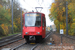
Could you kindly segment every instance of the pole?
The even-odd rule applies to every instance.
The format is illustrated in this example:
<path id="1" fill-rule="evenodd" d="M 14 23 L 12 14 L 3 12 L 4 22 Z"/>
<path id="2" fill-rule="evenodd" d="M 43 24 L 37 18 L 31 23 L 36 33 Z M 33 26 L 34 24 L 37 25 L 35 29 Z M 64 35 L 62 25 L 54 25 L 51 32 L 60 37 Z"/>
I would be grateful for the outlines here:
<path id="1" fill-rule="evenodd" d="M 64 31 L 62 30 L 64 29 L 60 29 L 61 39 L 61 46 L 62 44 L 62 36 Z"/>
<path id="2" fill-rule="evenodd" d="M 68 2 L 66 0 L 66 35 L 68 35 L 68 8 L 67 5 L 68 7 Z"/>
<path id="3" fill-rule="evenodd" d="M 13 0 L 12 1 L 12 35 L 13 33 Z"/>
<path id="4" fill-rule="evenodd" d="M 61 46 L 62 44 L 62 33 L 61 35 Z"/>
<path id="5" fill-rule="evenodd" d="M 21 9 L 21 35 L 22 33 L 22 7 Z"/>
<path id="6" fill-rule="evenodd" d="M 59 27 L 59 34 L 60 32 L 60 21 L 58 25 Z"/>

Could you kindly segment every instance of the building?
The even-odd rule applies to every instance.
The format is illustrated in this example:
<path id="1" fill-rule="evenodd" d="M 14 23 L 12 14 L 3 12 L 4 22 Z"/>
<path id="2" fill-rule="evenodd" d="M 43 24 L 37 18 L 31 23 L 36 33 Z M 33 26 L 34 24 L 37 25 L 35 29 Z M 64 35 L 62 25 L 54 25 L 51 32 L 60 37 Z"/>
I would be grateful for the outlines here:
<path id="1" fill-rule="evenodd" d="M 56 26 L 54 25 L 50 26 L 52 27 L 52 31 L 56 31 Z"/>

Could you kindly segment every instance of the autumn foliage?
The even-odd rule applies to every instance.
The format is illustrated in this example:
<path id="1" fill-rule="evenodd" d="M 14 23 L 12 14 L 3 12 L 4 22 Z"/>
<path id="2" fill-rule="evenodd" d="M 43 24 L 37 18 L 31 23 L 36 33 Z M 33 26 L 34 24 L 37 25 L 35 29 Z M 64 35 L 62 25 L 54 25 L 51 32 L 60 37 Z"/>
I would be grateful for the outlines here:
<path id="1" fill-rule="evenodd" d="M 1 4 L 0 7 L 0 34 L 3 35 L 7 35 L 9 31 L 8 28 L 8 27 L 10 24 L 10 20 L 11 16 L 9 12 L 9 10 L 5 10 L 2 6 Z M 1 30 L 2 30 L 2 31 L 1 32 Z"/>
<path id="2" fill-rule="evenodd" d="M 11 9 L 12 9 L 10 4 L 10 0 L 8 3 L 2 0 L 0 0 L 0 36 L 5 36 L 9 34 L 12 34 L 12 13 Z M 13 30 L 14 33 L 19 32 L 21 32 L 21 8 L 19 7 L 20 5 L 16 2 L 14 2 L 13 7 L 13 26 L 14 30 L 13 28 L 14 32 Z M 5 5 L 9 5 L 9 6 L 6 10 Z M 19 10 L 16 9 L 19 8 Z M 1 3 L 2 3 L 2 4 L 1 5 Z M 3 6 L 3 4 L 4 4 L 4 5 Z"/>
<path id="3" fill-rule="evenodd" d="M 68 34 L 71 35 L 75 35 L 75 0 L 56 0 L 54 1 L 56 2 L 52 3 L 51 9 L 49 9 L 50 13 L 49 16 L 52 21 L 54 21 L 54 23 L 56 26 L 58 33 L 60 29 L 63 29 L 64 30 L 64 34 L 66 34 L 66 1 L 68 2 Z"/>

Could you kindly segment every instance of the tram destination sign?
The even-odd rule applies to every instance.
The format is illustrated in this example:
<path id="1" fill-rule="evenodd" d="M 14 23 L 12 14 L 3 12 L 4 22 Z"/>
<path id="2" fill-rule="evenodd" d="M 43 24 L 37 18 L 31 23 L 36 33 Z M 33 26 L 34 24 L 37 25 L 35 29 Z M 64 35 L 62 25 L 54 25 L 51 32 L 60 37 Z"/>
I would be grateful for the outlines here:
<path id="1" fill-rule="evenodd" d="M 38 14 L 27 14 L 27 16 L 41 16 Z"/>

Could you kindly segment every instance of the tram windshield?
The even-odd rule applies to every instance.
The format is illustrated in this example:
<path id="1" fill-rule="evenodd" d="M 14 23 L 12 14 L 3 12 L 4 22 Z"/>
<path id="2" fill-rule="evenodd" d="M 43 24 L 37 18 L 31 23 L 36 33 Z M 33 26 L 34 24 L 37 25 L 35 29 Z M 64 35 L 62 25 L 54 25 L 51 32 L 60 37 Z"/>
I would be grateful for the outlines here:
<path id="1" fill-rule="evenodd" d="M 29 26 L 30 27 L 34 26 L 38 27 L 41 26 L 41 14 L 37 13 L 29 13 L 25 14 L 25 26 Z"/>

